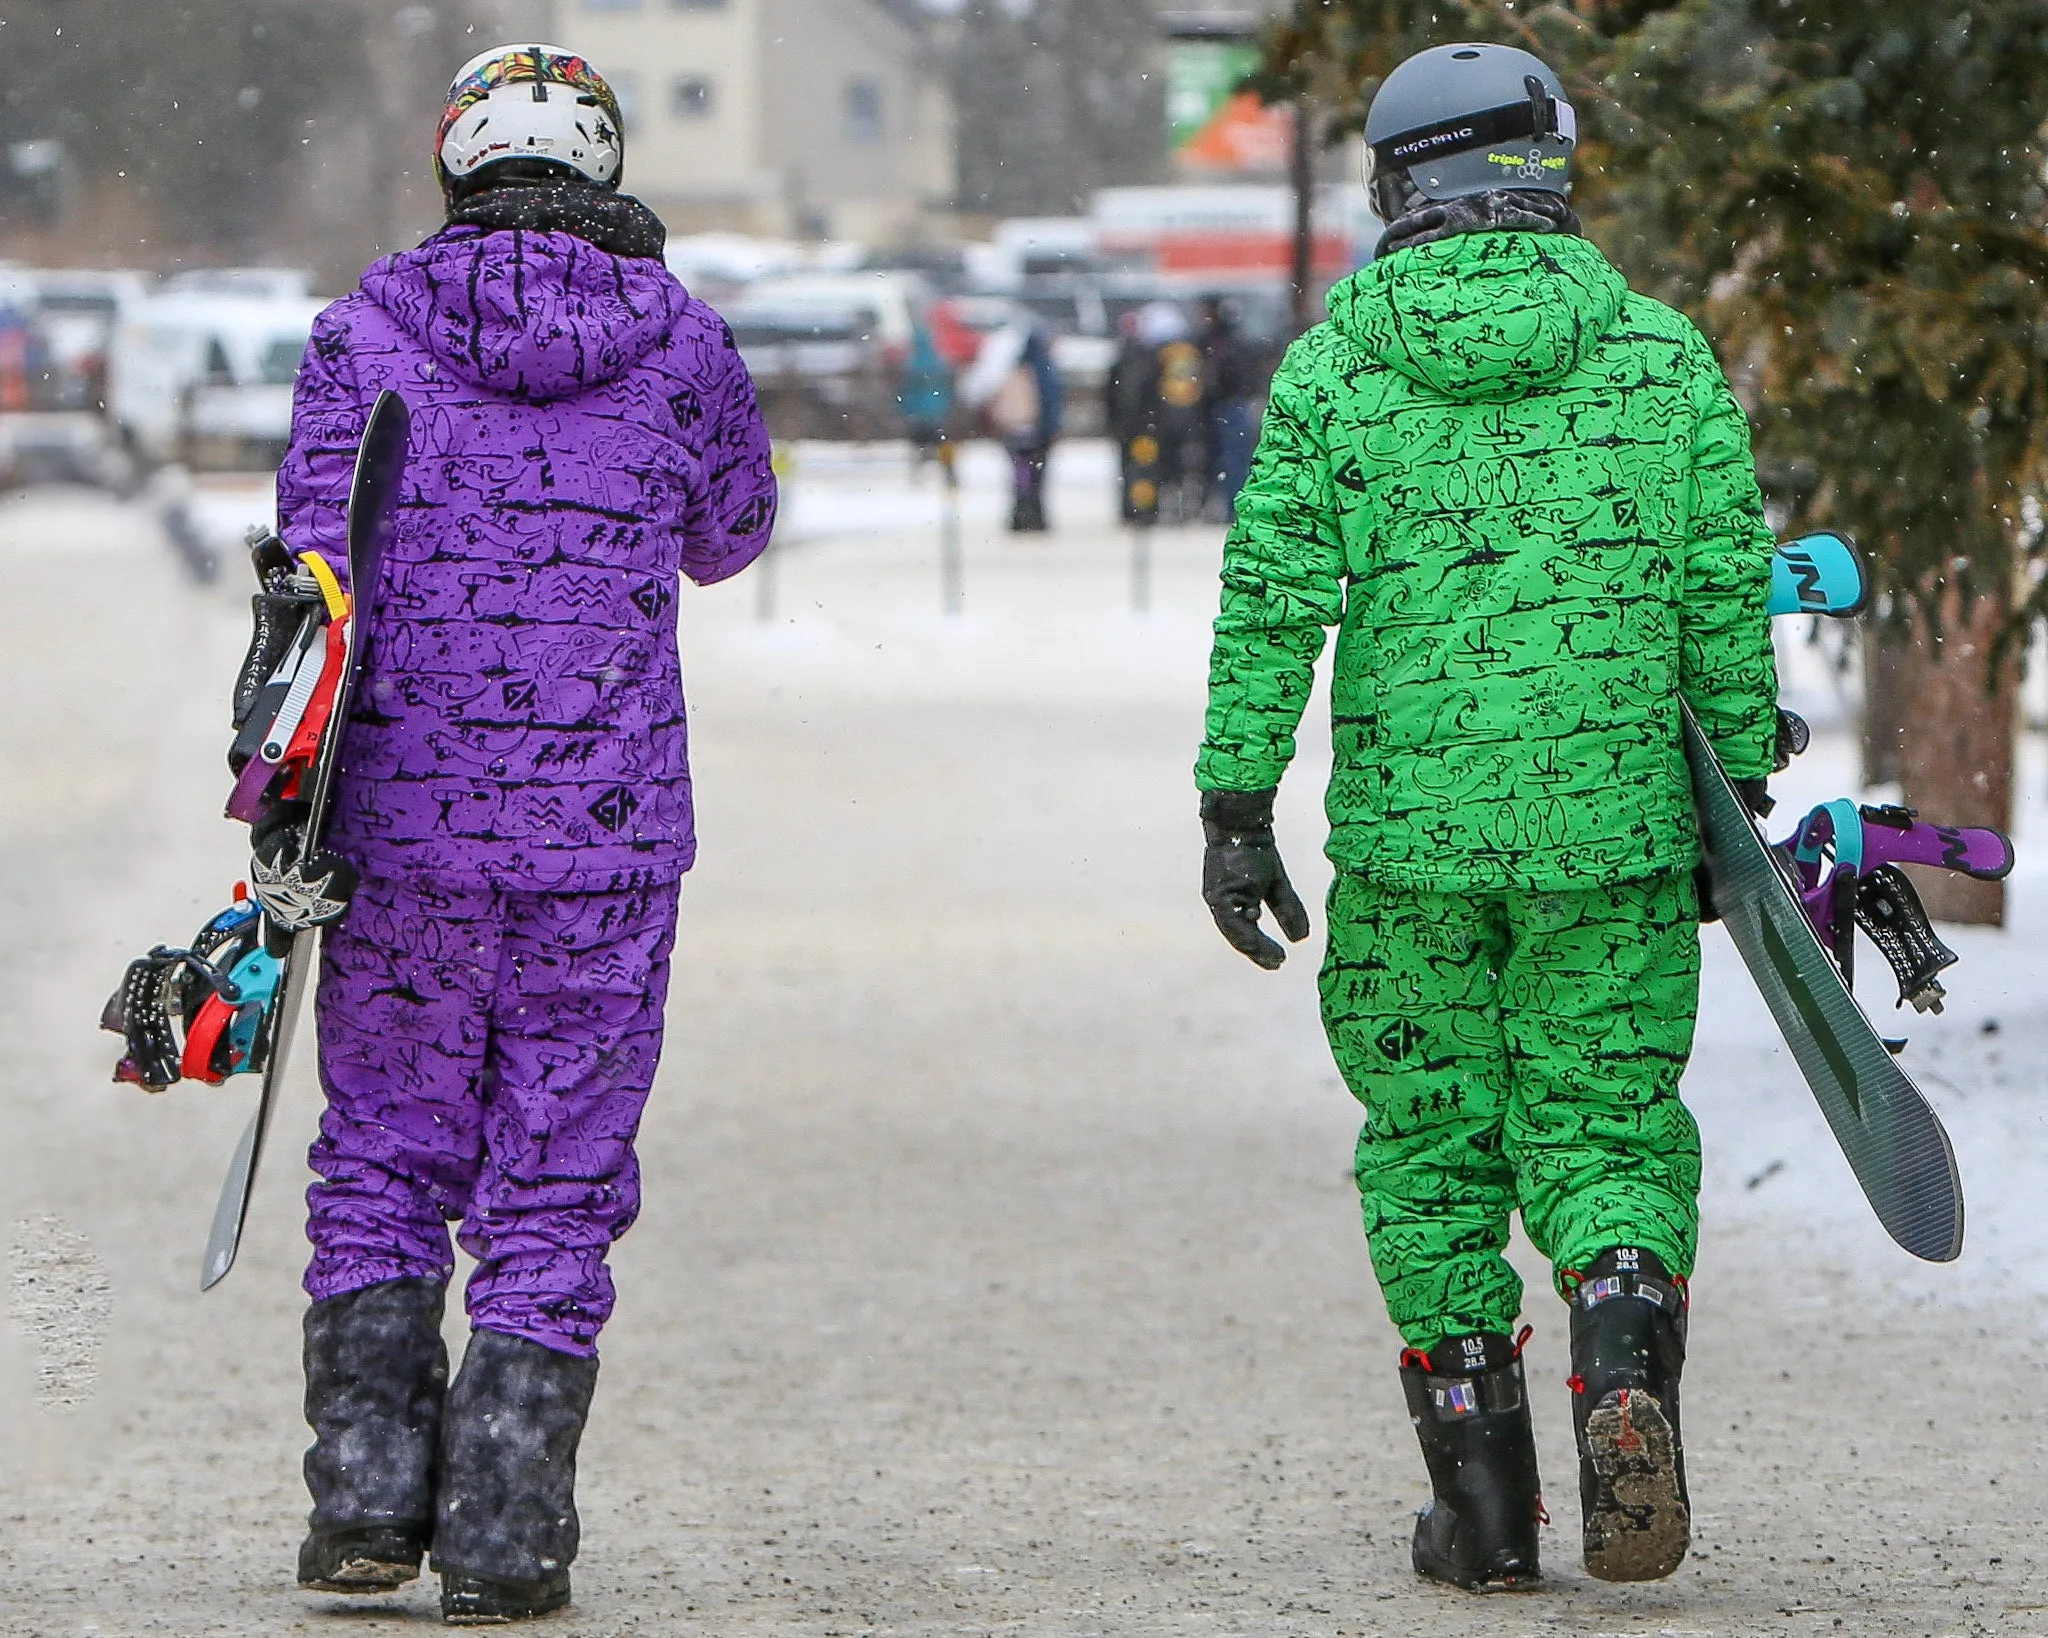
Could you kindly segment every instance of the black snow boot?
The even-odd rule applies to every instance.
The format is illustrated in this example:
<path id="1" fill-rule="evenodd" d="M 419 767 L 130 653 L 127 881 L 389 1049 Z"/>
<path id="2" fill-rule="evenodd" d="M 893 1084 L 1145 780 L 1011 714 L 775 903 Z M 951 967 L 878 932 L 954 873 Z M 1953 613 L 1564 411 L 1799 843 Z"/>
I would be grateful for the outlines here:
<path id="1" fill-rule="evenodd" d="M 1418 1515 L 1412 1558 L 1416 1573 L 1475 1591 L 1504 1590 L 1532 1585 L 1539 1577 L 1539 1523 L 1542 1513 L 1538 1467 L 1518 1341 L 1500 1333 L 1446 1338 L 1434 1351 L 1404 1350 L 1401 1367 L 1404 1390 L 1431 1480 L 1434 1500 Z"/>
<path id="2" fill-rule="evenodd" d="M 442 1617 L 451 1625 L 500 1624 L 564 1608 L 570 1601 L 569 1567 L 580 1540 L 574 1497 L 575 1459 L 597 1378 L 598 1361 L 555 1351 L 529 1340 L 487 1330 L 476 1330 L 451 1390 L 444 1420 L 433 1563 L 442 1578 Z"/>
<path id="3" fill-rule="evenodd" d="M 304 1321 L 305 1414 L 317 1437 L 304 1458 L 304 1473 L 314 1504 L 299 1561 L 299 1583 L 310 1590 L 348 1594 L 385 1592 L 416 1577 L 433 1528 L 435 1467 L 442 1402 L 449 1372 L 440 1328 L 445 1288 L 436 1279 L 412 1278 L 383 1282 L 311 1304 Z"/>
<path id="4" fill-rule="evenodd" d="M 1611 1581 L 1642 1581 L 1666 1577 L 1677 1569 L 1689 1548 L 1690 1516 L 1680 1431 L 1679 1387 L 1685 1348 L 1687 1294 L 1654 1254 L 1633 1248 L 1618 1248 L 1602 1254 L 1581 1277 L 1571 1300 L 1572 1390 L 1580 1472 L 1585 1564 L 1592 1576 Z"/>

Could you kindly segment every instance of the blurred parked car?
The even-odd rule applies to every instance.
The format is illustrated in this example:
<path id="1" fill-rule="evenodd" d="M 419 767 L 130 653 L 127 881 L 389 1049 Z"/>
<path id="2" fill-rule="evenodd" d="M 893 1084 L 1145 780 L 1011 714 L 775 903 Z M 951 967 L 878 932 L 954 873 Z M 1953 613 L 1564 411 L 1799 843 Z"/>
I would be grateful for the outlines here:
<path id="1" fill-rule="evenodd" d="M 163 285 L 164 293 L 232 297 L 282 301 L 301 300 L 312 296 L 313 274 L 303 269 L 277 267 L 217 267 L 188 269 L 167 276 Z"/>
<path id="2" fill-rule="evenodd" d="M 919 274 L 901 271 L 869 271 L 861 272 L 809 272 L 769 275 L 750 285 L 743 300 L 790 310 L 809 308 L 843 313 L 852 309 L 864 312 L 864 329 L 900 364 L 909 353 L 918 319 L 932 301 L 932 290 Z"/>
<path id="3" fill-rule="evenodd" d="M 756 281 L 743 296 L 721 308 L 755 381 L 770 428 L 776 438 L 889 439 L 905 435 L 900 395 L 903 372 L 911 353 L 922 314 L 930 305 L 929 289 L 916 274 L 897 272 L 775 274 Z"/>
<path id="4" fill-rule="evenodd" d="M 38 308 L 36 289 L 30 269 L 0 268 L 0 489 L 41 482 L 121 483 L 127 470 L 103 420 L 93 413 L 64 405 L 61 376 Z"/>
<path id="5" fill-rule="evenodd" d="M 35 290 L 37 310 L 50 351 L 60 408 L 105 411 L 108 358 L 115 332 L 148 298 L 156 282 L 151 274 L 126 269 L 29 269 L 22 274 Z"/>
<path id="6" fill-rule="evenodd" d="M 324 304 L 314 299 L 169 293 L 146 300 L 116 334 L 108 381 L 109 414 L 129 447 L 150 467 L 177 460 L 199 470 L 248 470 L 272 467 L 281 459 L 289 434 L 292 387 L 313 320 Z"/>
<path id="7" fill-rule="evenodd" d="M 902 435 L 902 420 L 896 394 L 899 372 L 878 337 L 872 308 L 811 302 L 786 303 L 751 295 L 727 306 L 723 312 L 753 380 L 770 431 L 777 440 L 822 439 L 880 440 Z"/>
<path id="8" fill-rule="evenodd" d="M 47 483 L 72 483 L 125 491 L 133 474 L 133 465 L 104 418 L 90 411 L 58 411 L 0 412 L 0 489 Z"/>

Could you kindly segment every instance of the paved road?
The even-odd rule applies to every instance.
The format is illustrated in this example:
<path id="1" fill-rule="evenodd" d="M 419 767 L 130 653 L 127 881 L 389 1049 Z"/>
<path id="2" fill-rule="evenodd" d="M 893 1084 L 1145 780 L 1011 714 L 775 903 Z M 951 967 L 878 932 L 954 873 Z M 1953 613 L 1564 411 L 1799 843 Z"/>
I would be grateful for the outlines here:
<path id="1" fill-rule="evenodd" d="M 1668 1584 L 1607 1588 L 1577 1569 L 1561 1309 L 1532 1275 L 1533 1374 L 1553 1516 L 1546 1591 L 1486 1601 L 1417 1585 L 1405 1541 L 1423 1486 L 1346 1174 L 1355 1118 L 1319 1044 L 1309 958 L 1265 977 L 1223 949 L 1199 912 L 1186 770 L 1196 732 L 1214 535 L 1163 537 L 1151 616 L 1128 613 L 1122 545 L 1075 495 L 1069 535 L 1028 547 L 970 528 L 965 618 L 943 620 L 925 534 L 797 547 L 780 563 L 776 620 L 759 623 L 745 582 L 691 598 L 685 620 L 706 852 L 686 894 L 666 1062 L 644 1136 L 648 1210 L 616 1258 L 622 1294 L 584 1457 L 585 1552 L 564 1634 L 1883 1634 L 2048 1633 L 2043 1537 L 2044 1314 L 2023 1213 L 1994 1269 L 1923 1275 L 1836 1206 L 1802 1226 L 1800 1190 L 1839 1203 L 1840 1179 L 1817 1119 L 1794 1099 L 1776 1127 L 1699 1098 L 1714 1162 L 1687 1408 L 1700 1547 Z M 0 508 L 0 992 L 10 1050 L 0 1071 L 0 1228 L 16 1246 L 13 1326 L 0 1330 L 0 1631 L 25 1634 L 391 1632 L 431 1622 L 423 1590 L 380 1607 L 308 1599 L 290 1581 L 304 1501 L 297 1479 L 298 1196 L 314 1093 L 300 1080 L 259 1191 L 242 1267 L 210 1297 L 196 1293 L 197 1252 L 247 1093 L 184 1087 L 158 1100 L 104 1084 L 112 1043 L 89 1026 L 130 947 L 189 933 L 241 868 L 235 829 L 219 821 L 220 698 L 244 635 L 240 587 L 194 590 L 144 527 L 101 502 L 62 497 Z M 1710 1030 L 1694 1078 L 1707 1092 L 1785 1073 L 1722 954 L 1710 958 Z M 1318 881 L 1312 777 L 1289 787 L 1284 837 L 1301 879 Z M 2008 1013 L 2003 1064 L 2038 1091 L 2039 1023 Z M 1944 1062 L 1967 1089 L 1993 1065 L 1960 1025 Z M 1745 1190 L 1754 1156 L 1780 1166 Z"/>

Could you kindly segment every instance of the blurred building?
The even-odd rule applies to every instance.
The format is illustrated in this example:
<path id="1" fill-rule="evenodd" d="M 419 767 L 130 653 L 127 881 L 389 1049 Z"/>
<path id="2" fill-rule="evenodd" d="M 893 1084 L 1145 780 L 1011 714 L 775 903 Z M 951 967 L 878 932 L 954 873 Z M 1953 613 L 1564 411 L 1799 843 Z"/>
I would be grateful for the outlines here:
<path id="1" fill-rule="evenodd" d="M 627 188 L 649 202 L 675 233 L 725 229 L 791 236 L 886 240 L 916 235 L 928 211 L 948 206 L 956 188 L 951 100 L 932 62 L 930 34 L 919 9 L 905 0 L 554 0 L 549 27 L 553 39 L 588 56 L 620 92 L 628 134 Z"/>
<path id="2" fill-rule="evenodd" d="M 1092 194 L 1103 187 L 1163 182 L 1169 178 L 1162 27 L 1152 0 L 959 0 L 944 26 L 950 78 L 960 110 L 958 202 L 962 214 L 989 222 L 1002 218 L 1056 216 L 1085 211 Z"/>

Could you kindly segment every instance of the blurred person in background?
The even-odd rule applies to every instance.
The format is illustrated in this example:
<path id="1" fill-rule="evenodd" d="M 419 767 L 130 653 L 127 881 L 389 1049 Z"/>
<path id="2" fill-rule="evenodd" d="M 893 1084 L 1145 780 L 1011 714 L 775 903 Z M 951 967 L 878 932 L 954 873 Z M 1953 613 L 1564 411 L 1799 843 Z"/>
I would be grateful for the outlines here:
<path id="1" fill-rule="evenodd" d="M 1104 386 L 1107 429 L 1118 447 L 1121 515 L 1124 523 L 1154 524 L 1159 507 L 1160 431 L 1157 348 L 1140 339 L 1140 311 L 1126 312 L 1119 322 L 1121 341 Z"/>
<path id="2" fill-rule="evenodd" d="M 1123 454 L 1126 516 L 1149 482 L 1155 491 L 1150 502 L 1169 523 L 1186 523 L 1198 513 L 1207 440 L 1203 422 L 1203 361 L 1185 311 L 1173 301 L 1157 300 L 1146 303 L 1127 322 L 1124 342 L 1113 366 L 1107 389 L 1109 423 Z"/>
<path id="3" fill-rule="evenodd" d="M 951 429 L 955 390 L 953 370 L 941 352 L 932 325 L 920 318 L 915 324 L 896 397 L 913 450 L 915 467 L 921 468 L 937 456 Z"/>
<path id="4" fill-rule="evenodd" d="M 1231 302 L 1212 295 L 1203 301 L 1199 341 L 1203 365 L 1203 403 L 1208 443 L 1208 494 L 1203 513 L 1210 521 L 1228 523 L 1235 520 L 1236 499 L 1249 471 L 1263 404 L 1264 383 L 1254 353 L 1243 337 Z"/>
<path id="5" fill-rule="evenodd" d="M 1186 311 L 1174 301 L 1152 301 L 1139 311 L 1139 341 L 1155 349 L 1156 393 L 1160 443 L 1162 509 L 1169 523 L 1186 524 L 1199 516 L 1206 479 L 1208 435 L 1205 423 L 1203 358 Z"/>
<path id="6" fill-rule="evenodd" d="M 448 1623 L 516 1621 L 567 1605 L 578 1532 L 575 1459 L 598 1375 L 597 1339 L 615 1301 L 606 1255 L 639 1212 L 636 1130 L 657 1065 L 681 878 L 696 854 L 676 627 L 677 574 L 706 585 L 744 569 L 770 540 L 776 485 L 752 383 L 725 324 L 663 267 L 664 226 L 619 186 L 625 145 L 615 94 L 589 62 L 556 46 L 515 45 L 480 53 L 454 79 L 435 149 L 449 220 L 419 247 L 382 259 L 316 321 L 295 388 L 291 445 L 277 482 L 282 535 L 345 572 L 348 500 L 357 444 L 377 394 L 395 390 L 412 410 L 412 445 L 326 845 L 360 872 L 347 918 L 325 932 L 317 1007 L 324 1112 L 313 1149 L 304 1351 L 311 1527 L 298 1561 L 301 1586 L 346 1595 L 385 1591 L 415 1577 L 430 1544 Z M 469 1346 L 451 1383 L 440 1324 L 453 1262 L 447 1223 L 477 1261 L 467 1287 Z M 303 850 L 289 802 L 253 826 L 258 864 L 289 868 Z"/>
<path id="7" fill-rule="evenodd" d="M 1045 532 L 1049 528 L 1044 505 L 1044 482 L 1049 455 L 1061 429 L 1063 412 L 1062 387 L 1053 355 L 1051 331 L 1041 322 L 1025 314 L 986 339 L 962 386 L 963 397 L 977 413 L 985 431 L 1003 444 L 1011 459 L 1013 503 L 1009 526 L 1013 533 Z"/>

